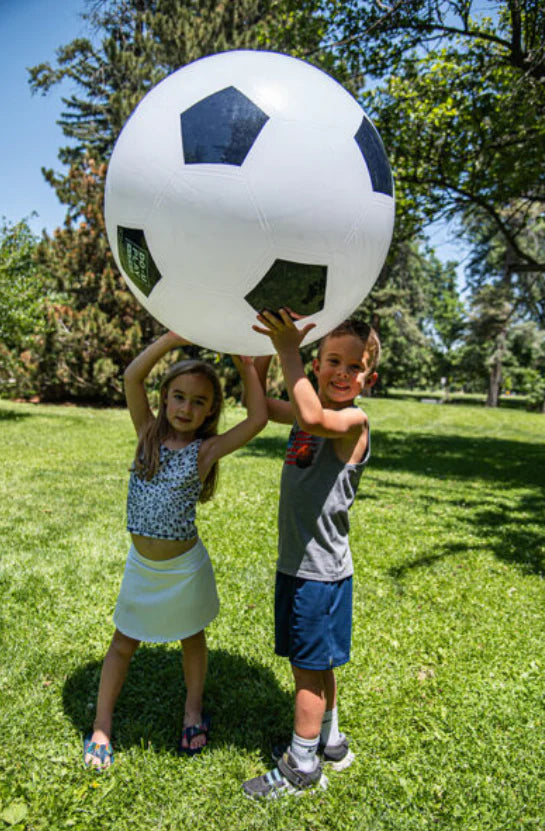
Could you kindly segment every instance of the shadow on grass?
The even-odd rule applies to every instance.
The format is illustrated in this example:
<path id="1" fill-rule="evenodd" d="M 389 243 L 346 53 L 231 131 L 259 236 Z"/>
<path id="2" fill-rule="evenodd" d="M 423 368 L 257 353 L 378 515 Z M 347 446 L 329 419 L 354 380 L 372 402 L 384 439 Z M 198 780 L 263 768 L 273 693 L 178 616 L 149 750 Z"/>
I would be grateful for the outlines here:
<path id="1" fill-rule="evenodd" d="M 500 561 L 518 566 L 525 573 L 545 577 L 545 528 L 538 530 L 517 528 L 512 525 L 504 526 L 500 534 L 498 534 L 498 523 L 489 524 L 478 519 L 472 524 L 482 540 L 479 544 L 473 540 L 470 545 L 457 542 L 449 543 L 435 553 L 416 558 L 389 569 L 388 573 L 396 581 L 402 581 L 408 573 L 420 568 L 432 567 L 439 562 L 453 556 L 460 557 L 471 551 L 481 551 L 490 553 Z M 497 522 L 501 524 L 501 513 L 497 512 Z"/>
<path id="2" fill-rule="evenodd" d="M 379 431 L 373 431 L 373 450 L 371 462 L 373 469 L 380 470 L 404 471 L 432 478 L 453 477 L 463 479 L 493 480 L 504 484 L 545 488 L 545 443 L 537 443 L 490 438 L 418 433 L 395 434 Z"/>
<path id="3" fill-rule="evenodd" d="M 412 503 L 420 503 L 420 510 L 433 510 L 436 505 L 443 508 L 448 505 L 454 516 L 470 530 L 467 545 L 459 541 L 448 541 L 436 551 L 395 567 L 388 572 L 396 580 L 400 580 L 410 570 L 431 566 L 447 557 L 461 555 L 470 550 L 480 550 L 493 554 L 498 560 L 516 565 L 529 574 L 545 575 L 545 525 L 543 518 L 545 499 L 545 445 L 503 440 L 410 435 L 399 441 L 399 448 L 392 448 L 389 437 L 382 436 L 380 455 L 374 459 L 376 469 L 406 471 L 437 480 L 436 491 L 430 492 L 427 486 L 420 494 L 418 484 L 412 491 Z M 454 500 L 441 491 L 441 479 L 487 483 L 486 489 L 468 490 L 464 498 Z M 381 481 L 380 486 L 385 490 L 404 488 L 398 483 Z M 420 452 L 417 445 L 423 440 Z M 359 497 L 366 498 L 364 491 Z"/>
<path id="4" fill-rule="evenodd" d="M 17 409 L 8 409 L 4 407 L 0 407 L 0 422 L 6 421 L 11 421 L 15 422 L 27 419 L 37 418 L 39 421 L 52 420 L 58 423 L 60 418 L 62 418 L 62 427 L 58 428 L 65 430 L 70 426 L 75 425 L 80 425 L 82 422 L 80 415 L 85 408 L 70 404 L 66 404 L 42 403 L 33 411 L 29 409 L 24 411 Z M 28 401 L 24 404 L 30 406 Z M 69 414 L 72 409 L 73 415 Z M 49 413 L 46 408 L 50 409 Z"/>
<path id="5" fill-rule="evenodd" d="M 424 491 L 419 494 L 419 485 L 414 486 L 413 501 L 424 503 L 424 509 L 433 507 L 433 502 L 450 502 L 458 518 L 471 529 L 472 541 L 466 545 L 448 542 L 438 551 L 398 566 L 389 573 L 397 581 L 410 569 L 432 566 L 435 562 L 470 549 L 481 548 L 492 553 L 502 561 L 517 564 L 528 573 L 545 575 L 545 525 L 543 521 L 545 497 L 545 443 L 509 440 L 492 437 L 472 437 L 423 433 L 395 433 L 376 430 L 373 434 L 373 450 L 370 465 L 371 471 L 414 474 L 423 478 Z M 468 491 L 467 497 L 454 503 L 441 493 L 441 480 L 448 480 L 485 483 L 489 493 L 491 486 L 498 485 L 498 496 L 488 500 L 482 491 Z M 259 436 L 241 452 L 249 456 L 278 458 L 280 465 L 283 460 L 287 437 Z M 381 478 L 380 488 L 407 491 L 407 485 Z M 366 491 L 364 479 L 356 500 L 380 500 L 381 496 Z M 429 492 L 430 479 L 437 491 Z M 521 494 L 509 490 L 526 489 Z"/>
<path id="6" fill-rule="evenodd" d="M 447 477 L 492 480 L 512 485 L 535 486 L 545 488 L 545 443 L 536 443 L 489 438 L 421 433 L 394 433 L 376 430 L 372 434 L 372 453 L 370 465 L 373 470 L 405 471 L 430 478 L 442 478 Z M 240 455 L 277 458 L 281 463 L 284 458 L 287 441 L 287 432 L 285 436 L 258 436 L 248 445 L 238 451 Z"/>
<path id="7" fill-rule="evenodd" d="M 266 457 L 277 458 L 282 462 L 285 455 L 289 431 L 288 428 L 285 436 L 256 436 L 253 440 L 238 451 L 238 455 L 256 457 Z"/>
<path id="8" fill-rule="evenodd" d="M 19 421 L 34 416 L 34 414 L 32 413 L 6 409 L 2 408 L 0 411 L 0 421 Z"/>
<path id="9" fill-rule="evenodd" d="M 292 729 L 293 707 L 292 692 L 282 690 L 270 669 L 236 654 L 212 648 L 209 653 L 209 662 L 205 693 L 205 709 L 211 716 L 211 743 L 212 747 L 233 746 L 249 751 L 260 750 L 265 760 L 269 760 L 272 745 L 282 736 L 289 737 Z M 182 672 L 181 649 L 159 645 L 140 645 L 131 663 L 129 673 L 115 710 L 113 737 L 114 745 L 123 749 L 142 744 L 175 753 L 177 740 L 181 731 L 185 689 Z M 102 663 L 91 662 L 82 666 L 67 678 L 63 690 L 64 710 L 82 736 L 89 732 L 93 720 Z"/>

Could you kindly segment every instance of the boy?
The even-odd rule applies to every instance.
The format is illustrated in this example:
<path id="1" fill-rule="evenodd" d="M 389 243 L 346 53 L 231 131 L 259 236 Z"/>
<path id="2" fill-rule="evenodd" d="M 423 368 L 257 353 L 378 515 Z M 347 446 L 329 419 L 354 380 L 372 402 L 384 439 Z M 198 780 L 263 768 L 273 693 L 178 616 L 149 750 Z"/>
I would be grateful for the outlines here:
<path id="1" fill-rule="evenodd" d="M 257 798 L 301 793 L 313 786 L 328 786 L 317 754 L 319 747 L 325 761 L 338 770 L 348 766 L 354 759 L 345 736 L 338 729 L 334 668 L 349 661 L 352 607 L 352 561 L 348 540 L 348 511 L 354 500 L 358 484 L 370 453 L 368 419 L 353 399 L 376 382 L 381 347 L 377 334 L 368 325 L 349 320 L 332 331 L 321 342 L 313 367 L 318 383 L 318 394 L 306 377 L 298 348 L 314 324 L 297 329 L 286 309 L 278 313 L 262 312 L 255 330 L 270 337 L 280 359 L 290 402 L 267 398 L 270 419 L 292 425 L 280 487 L 278 557 L 275 596 L 275 653 L 289 658 L 295 683 L 294 730 L 289 748 L 277 760 L 276 769 L 243 783 L 245 794 Z M 255 359 L 260 379 L 265 387 L 270 357 Z"/>

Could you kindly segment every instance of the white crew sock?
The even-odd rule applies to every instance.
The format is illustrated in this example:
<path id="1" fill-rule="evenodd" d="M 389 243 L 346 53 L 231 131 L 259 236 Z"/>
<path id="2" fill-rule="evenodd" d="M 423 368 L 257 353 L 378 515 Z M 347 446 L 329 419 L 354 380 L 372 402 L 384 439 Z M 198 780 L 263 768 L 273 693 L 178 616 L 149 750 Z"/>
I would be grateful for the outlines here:
<path id="1" fill-rule="evenodd" d="M 318 763 L 317 752 L 319 741 L 319 736 L 313 739 L 305 739 L 299 736 L 294 732 L 292 736 L 290 751 L 294 759 L 297 768 L 305 772 L 310 772 L 314 770 Z"/>
<path id="2" fill-rule="evenodd" d="M 341 742 L 342 737 L 338 728 L 338 714 L 337 705 L 331 710 L 326 710 L 323 717 L 320 735 L 320 740 L 324 746 L 330 745 L 335 746 Z"/>

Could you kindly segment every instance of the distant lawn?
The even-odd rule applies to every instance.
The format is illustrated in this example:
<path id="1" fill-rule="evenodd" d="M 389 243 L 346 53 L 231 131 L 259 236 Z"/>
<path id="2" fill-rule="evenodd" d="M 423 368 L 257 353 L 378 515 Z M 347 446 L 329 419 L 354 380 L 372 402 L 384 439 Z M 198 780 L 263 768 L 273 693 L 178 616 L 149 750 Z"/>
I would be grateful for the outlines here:
<path id="1" fill-rule="evenodd" d="M 487 394 L 471 393 L 466 393 L 458 391 L 444 393 L 442 389 L 427 390 L 423 389 L 402 389 L 396 388 L 388 390 L 384 397 L 391 399 L 413 400 L 423 402 L 433 403 L 460 404 L 476 406 L 486 406 Z M 499 396 L 499 407 L 527 410 L 531 410 L 527 394 L 507 393 Z"/>
<path id="2" fill-rule="evenodd" d="M 373 456 L 352 512 L 352 545 L 356 570 L 352 661 L 339 672 L 341 728 L 350 736 L 357 760 L 348 771 L 330 774 L 326 793 L 259 805 L 242 796 L 241 782 L 268 769 L 271 744 L 291 734 L 292 688 L 288 664 L 272 655 L 272 619 L 278 484 L 287 430 L 271 424 L 252 444 L 223 462 L 219 494 L 200 511 L 200 531 L 214 562 L 223 610 L 209 630 L 210 664 L 206 704 L 212 715 L 212 744 L 204 756 L 179 760 L 173 751 L 181 720 L 181 671 L 177 646 L 143 646 L 134 659 L 115 722 L 116 765 L 110 773 L 97 777 L 81 767 L 81 741 L 92 720 L 101 663 L 112 632 L 111 617 L 128 545 L 124 524 L 127 472 L 135 443 L 127 412 L 0 403 L 2 439 L 1 513 L 3 544 L 0 571 L 0 817 L 6 828 L 135 831 L 146 829 L 364 831 L 545 829 L 545 441 L 545 417 L 524 412 L 370 399 L 366 404 L 373 428 Z M 235 409 L 228 411 L 229 425 L 241 416 Z"/>

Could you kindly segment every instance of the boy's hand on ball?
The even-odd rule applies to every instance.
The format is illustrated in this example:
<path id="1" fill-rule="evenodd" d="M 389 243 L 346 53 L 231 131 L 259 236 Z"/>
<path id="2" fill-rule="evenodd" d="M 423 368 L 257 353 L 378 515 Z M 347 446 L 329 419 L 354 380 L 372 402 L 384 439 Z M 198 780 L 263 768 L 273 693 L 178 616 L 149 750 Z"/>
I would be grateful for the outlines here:
<path id="1" fill-rule="evenodd" d="M 264 327 L 253 325 L 253 329 L 257 332 L 266 335 L 270 337 L 277 351 L 293 347 L 298 348 L 310 330 L 315 328 L 316 324 L 310 323 L 300 329 L 296 327 L 287 309 L 282 308 L 275 312 L 265 310 L 258 316 L 258 320 Z"/>

